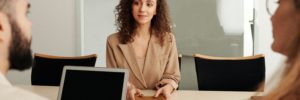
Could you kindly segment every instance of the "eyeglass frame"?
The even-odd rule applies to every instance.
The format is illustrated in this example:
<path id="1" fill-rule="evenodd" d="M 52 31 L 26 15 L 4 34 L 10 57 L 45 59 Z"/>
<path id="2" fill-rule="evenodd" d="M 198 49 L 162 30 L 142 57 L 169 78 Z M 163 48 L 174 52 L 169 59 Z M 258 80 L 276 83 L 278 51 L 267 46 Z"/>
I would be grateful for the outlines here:
<path id="1" fill-rule="evenodd" d="M 272 14 L 269 7 L 269 0 L 266 0 L 266 10 L 269 15 L 273 15 Z"/>
<path id="2" fill-rule="evenodd" d="M 270 9 L 270 5 L 269 1 L 271 0 L 266 0 L 266 9 L 267 13 L 271 16 L 276 12 L 277 8 L 276 8 L 274 12 L 272 13 Z M 278 4 L 279 7 L 279 1 L 281 0 L 279 0 L 275 3 Z"/>

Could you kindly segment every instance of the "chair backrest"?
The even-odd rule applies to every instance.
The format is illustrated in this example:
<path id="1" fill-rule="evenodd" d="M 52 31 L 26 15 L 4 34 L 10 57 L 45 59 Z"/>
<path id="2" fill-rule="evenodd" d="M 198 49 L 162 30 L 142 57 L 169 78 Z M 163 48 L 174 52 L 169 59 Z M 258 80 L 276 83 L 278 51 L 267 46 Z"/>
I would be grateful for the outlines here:
<path id="1" fill-rule="evenodd" d="M 47 55 L 43 54 L 39 54 L 35 53 L 34 56 L 34 60 L 31 75 L 31 84 L 34 85 L 42 85 L 55 86 L 59 86 L 63 68 L 65 65 L 82 66 L 87 66 L 94 67 L 96 62 L 97 56 L 98 55 L 94 54 L 83 56 L 68 57 L 58 56 Z"/>
<path id="2" fill-rule="evenodd" d="M 194 55 L 194 56 L 196 68 L 198 87 L 199 90 L 222 91 L 256 91 L 260 86 L 264 86 L 265 78 L 265 62 L 264 55 L 261 54 L 253 56 L 245 57 L 215 57 L 197 54 Z M 264 90 L 259 90 L 262 91 Z"/>
<path id="3" fill-rule="evenodd" d="M 181 70 L 181 66 L 182 54 L 178 54 L 179 67 L 180 71 Z"/>
<path id="4" fill-rule="evenodd" d="M 180 73 L 181 71 L 181 66 L 182 54 L 178 54 L 179 67 Z M 179 87 L 176 89 L 179 90 Z M 179 83 L 178 82 L 178 84 L 179 84 Z"/>

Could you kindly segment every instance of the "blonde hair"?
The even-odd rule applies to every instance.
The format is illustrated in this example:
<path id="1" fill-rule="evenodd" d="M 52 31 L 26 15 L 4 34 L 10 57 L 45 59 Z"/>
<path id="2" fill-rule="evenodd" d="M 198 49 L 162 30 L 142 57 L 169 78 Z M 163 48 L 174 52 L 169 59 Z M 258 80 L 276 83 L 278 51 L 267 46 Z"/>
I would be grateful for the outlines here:
<path id="1" fill-rule="evenodd" d="M 294 62 L 296 63 L 287 66 L 287 69 L 286 69 L 281 81 L 280 82 L 277 88 L 274 89 L 274 90 L 264 97 L 264 100 L 299 100 L 295 98 L 300 98 L 300 95 L 296 93 L 300 90 L 297 89 L 300 89 L 300 82 L 299 78 L 300 62 Z M 297 58 L 298 60 L 299 58 L 299 54 Z"/>
<path id="2" fill-rule="evenodd" d="M 290 41 L 287 42 L 287 45 L 285 49 L 287 57 L 286 66 L 286 68 L 282 77 L 282 79 L 279 83 L 278 87 L 274 89 L 274 90 L 264 97 L 264 100 L 299 100 L 300 98 L 300 30 L 297 30 L 299 31 L 295 34 L 288 37 L 291 37 Z M 295 22 L 297 22 L 297 24 L 295 25 L 300 26 L 300 20 Z M 298 0 L 295 0 L 295 3 L 297 3 Z M 296 7 L 298 11 L 297 4 L 296 6 Z"/>

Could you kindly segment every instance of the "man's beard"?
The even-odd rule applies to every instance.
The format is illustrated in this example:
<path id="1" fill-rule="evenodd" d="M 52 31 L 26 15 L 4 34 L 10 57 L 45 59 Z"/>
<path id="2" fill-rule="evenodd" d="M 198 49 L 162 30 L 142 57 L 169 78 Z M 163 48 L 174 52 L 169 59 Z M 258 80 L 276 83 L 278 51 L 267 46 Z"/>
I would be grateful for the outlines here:
<path id="1" fill-rule="evenodd" d="M 33 59 L 32 56 L 32 52 L 30 47 L 31 43 L 31 40 L 26 39 L 26 37 L 20 32 L 22 32 L 20 28 L 15 21 L 9 21 L 11 22 L 11 26 L 12 36 L 9 48 L 9 59 L 10 69 L 23 70 L 30 68 L 32 64 Z"/>

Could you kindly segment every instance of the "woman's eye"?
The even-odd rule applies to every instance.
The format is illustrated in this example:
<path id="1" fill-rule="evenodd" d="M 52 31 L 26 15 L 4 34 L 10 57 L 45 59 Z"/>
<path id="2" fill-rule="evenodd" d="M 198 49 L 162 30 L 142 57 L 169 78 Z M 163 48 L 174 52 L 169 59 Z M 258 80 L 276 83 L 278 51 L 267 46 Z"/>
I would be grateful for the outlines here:
<path id="1" fill-rule="evenodd" d="M 147 3 L 148 8 L 149 7 L 152 7 L 154 5 L 151 3 Z"/>
<path id="2" fill-rule="evenodd" d="M 138 5 L 140 3 L 136 1 L 133 2 L 134 5 Z"/>

